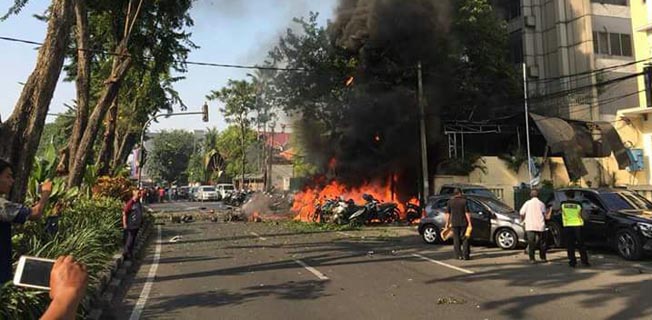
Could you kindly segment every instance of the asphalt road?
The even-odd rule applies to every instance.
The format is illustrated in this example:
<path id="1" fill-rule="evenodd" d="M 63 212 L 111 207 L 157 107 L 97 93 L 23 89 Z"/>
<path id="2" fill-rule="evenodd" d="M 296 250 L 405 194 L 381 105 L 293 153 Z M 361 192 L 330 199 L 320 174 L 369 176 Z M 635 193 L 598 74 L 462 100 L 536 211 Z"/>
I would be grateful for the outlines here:
<path id="1" fill-rule="evenodd" d="M 184 200 L 178 201 L 168 201 L 161 203 L 156 203 L 147 205 L 154 210 L 161 213 L 176 212 L 192 212 L 200 210 L 219 210 L 226 209 L 226 205 L 219 201 L 205 201 L 207 202 L 194 201 L 192 202 Z"/>
<path id="2" fill-rule="evenodd" d="M 283 224 L 267 223 L 224 223 L 197 222 L 188 224 L 162 225 L 160 241 L 155 235 L 141 266 L 129 281 L 129 286 L 114 309 L 116 319 L 129 319 L 146 284 L 157 246 L 160 242 L 160 260 L 141 317 L 145 319 L 519 319 L 652 319 L 652 305 L 649 301 L 652 290 L 652 261 L 628 262 L 606 252 L 592 252 L 593 268 L 570 270 L 564 258 L 565 252 L 553 251 L 549 257 L 552 263 L 529 265 L 522 250 L 505 251 L 489 246 L 474 246 L 471 261 L 452 260 L 451 246 L 430 246 L 422 243 L 414 229 L 393 227 L 341 232 L 305 233 L 293 231 Z M 179 242 L 171 243 L 170 239 L 181 235 Z"/>

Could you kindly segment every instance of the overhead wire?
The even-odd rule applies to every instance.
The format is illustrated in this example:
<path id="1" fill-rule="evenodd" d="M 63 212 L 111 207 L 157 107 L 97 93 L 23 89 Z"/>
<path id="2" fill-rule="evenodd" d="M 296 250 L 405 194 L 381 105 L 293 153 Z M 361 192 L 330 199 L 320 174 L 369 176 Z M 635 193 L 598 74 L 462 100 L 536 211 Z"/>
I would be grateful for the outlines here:
<path id="1" fill-rule="evenodd" d="M 572 88 L 542 95 L 530 97 L 528 100 L 534 102 L 546 99 L 560 98 L 574 93 L 599 87 L 606 86 L 640 76 L 643 73 L 636 73 L 585 86 Z M 284 71 L 296 72 L 319 71 L 302 68 L 275 67 L 271 66 L 247 65 L 207 62 L 184 60 L 175 60 L 175 62 L 191 65 L 226 68 L 263 70 Z M 652 57 L 617 65 L 574 74 L 548 78 L 529 80 L 527 82 L 542 83 L 548 83 L 559 80 L 570 79 L 583 76 L 587 79 L 598 74 L 652 60 Z M 41 46 L 43 43 L 34 41 L 16 38 L 12 37 L 0 36 L 0 40 Z M 621 96 L 608 98 L 591 104 L 585 108 L 595 107 L 595 104 L 606 103 L 611 103 L 632 95 L 640 93 L 641 91 Z M 114 56 L 126 55 L 102 49 L 76 49 L 94 52 L 99 52 Z M 521 97 L 507 101 L 505 102 L 515 107 L 516 104 L 525 102 L 525 98 Z M 510 107 L 503 104 L 499 106 L 495 108 L 506 107 Z M 424 75 L 433 74 L 432 72 L 424 72 Z M 414 67 L 409 67 L 405 69 L 417 69 Z M 583 78 L 568 81 L 579 81 Z M 455 105 L 449 105 L 449 107 L 455 107 Z"/>

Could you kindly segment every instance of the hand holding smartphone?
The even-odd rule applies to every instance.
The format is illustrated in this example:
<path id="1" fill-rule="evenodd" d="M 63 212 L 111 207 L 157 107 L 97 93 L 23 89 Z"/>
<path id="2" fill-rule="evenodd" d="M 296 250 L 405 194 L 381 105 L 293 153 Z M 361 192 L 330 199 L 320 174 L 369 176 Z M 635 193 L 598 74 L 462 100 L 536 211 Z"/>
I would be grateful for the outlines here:
<path id="1" fill-rule="evenodd" d="M 19 260 L 16 272 L 13 281 L 14 285 L 19 286 L 43 290 L 50 290 L 50 275 L 55 262 L 55 260 L 28 256 L 21 256 Z"/>

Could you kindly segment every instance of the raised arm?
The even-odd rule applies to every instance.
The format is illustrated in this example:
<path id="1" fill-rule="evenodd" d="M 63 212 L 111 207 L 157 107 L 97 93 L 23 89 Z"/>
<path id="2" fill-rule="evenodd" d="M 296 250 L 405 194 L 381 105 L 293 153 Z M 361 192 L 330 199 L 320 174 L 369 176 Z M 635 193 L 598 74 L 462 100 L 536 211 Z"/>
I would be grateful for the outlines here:
<path id="1" fill-rule="evenodd" d="M 37 220 L 41 218 L 48 202 L 52 189 L 52 183 L 50 180 L 46 180 L 41 186 L 41 192 L 39 201 L 31 208 L 31 213 L 29 217 L 30 220 Z"/>

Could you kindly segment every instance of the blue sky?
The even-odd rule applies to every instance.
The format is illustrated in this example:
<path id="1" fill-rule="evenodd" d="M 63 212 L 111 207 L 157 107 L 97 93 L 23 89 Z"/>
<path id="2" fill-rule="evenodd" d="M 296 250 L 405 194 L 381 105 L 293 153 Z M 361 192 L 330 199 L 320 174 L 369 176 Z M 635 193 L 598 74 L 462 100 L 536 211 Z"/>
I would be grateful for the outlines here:
<path id="1" fill-rule="evenodd" d="M 189 60 L 194 61 L 249 65 L 263 62 L 267 52 L 288 27 L 292 27 L 291 18 L 297 16 L 307 16 L 310 11 L 320 12 L 320 23 L 325 24 L 326 20 L 331 19 L 338 0 L 197 0 L 191 12 L 196 25 L 190 30 L 193 34 L 192 40 L 201 47 L 190 54 Z M 0 76 L 0 117 L 4 120 L 9 116 L 22 90 L 22 85 L 34 68 L 37 52 L 33 45 L 0 41 L 2 78 Z M 227 80 L 244 78 L 249 70 L 216 68 L 199 66 L 189 66 L 189 70 L 185 75 L 187 79 L 177 83 L 175 87 L 191 111 L 199 111 L 207 93 L 226 84 Z M 49 0 L 31 0 L 28 5 L 20 14 L 0 23 L 0 36 L 20 38 L 40 42 L 45 38 L 46 24 L 33 18 L 32 14 L 42 14 L 49 4 Z M 226 125 L 218 111 L 219 107 L 218 102 L 210 102 L 210 123 L 203 123 L 198 116 L 173 117 L 161 120 L 150 128 L 154 131 L 165 129 L 203 129 L 216 126 L 222 130 Z M 70 103 L 75 97 L 74 83 L 67 83 L 60 81 L 56 89 L 50 108 L 50 114 L 65 111 L 64 103 Z M 0 0 L 0 12 L 4 13 L 13 1 Z"/>

